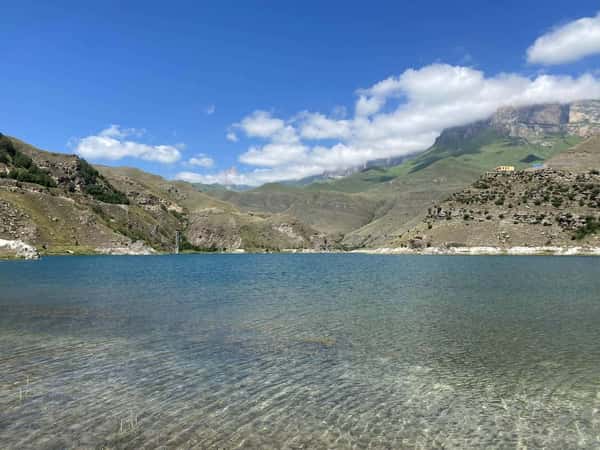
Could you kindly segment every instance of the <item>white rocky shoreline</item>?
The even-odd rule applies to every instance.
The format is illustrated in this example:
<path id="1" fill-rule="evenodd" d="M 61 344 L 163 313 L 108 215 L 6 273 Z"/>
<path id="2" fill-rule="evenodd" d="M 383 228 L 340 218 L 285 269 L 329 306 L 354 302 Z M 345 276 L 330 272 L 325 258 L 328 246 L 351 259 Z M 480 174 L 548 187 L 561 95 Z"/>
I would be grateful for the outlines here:
<path id="1" fill-rule="evenodd" d="M 0 254 L 5 253 L 9 254 L 15 258 L 30 259 L 39 259 L 40 255 L 36 248 L 20 240 L 10 240 L 0 239 Z"/>
<path id="2" fill-rule="evenodd" d="M 464 255 L 468 256 L 487 255 L 546 256 L 600 256 L 600 247 L 572 246 L 519 246 L 507 247 L 485 246 L 473 246 L 471 247 L 438 247 L 416 248 L 401 247 L 395 248 L 386 248 L 364 249 L 354 250 L 350 253 L 376 254 L 387 255 Z"/>
<path id="3" fill-rule="evenodd" d="M 459 247 L 455 246 L 435 246 L 422 248 L 398 247 L 366 248 L 347 251 L 339 250 L 291 249 L 282 250 L 276 253 L 291 254 L 363 254 L 386 255 L 425 255 L 486 256 L 504 255 L 523 256 L 600 256 L 600 247 L 580 246 L 516 246 L 508 247 L 486 246 Z M 40 259 L 40 254 L 36 248 L 20 240 L 8 240 L 0 239 L 0 259 L 7 259 L 1 253 L 8 253 L 8 259 Z M 133 255 L 137 256 L 158 255 L 163 254 L 139 241 L 132 245 L 123 247 L 98 247 L 92 255 Z M 242 249 L 235 249 L 226 251 L 214 252 L 223 254 L 263 253 L 249 251 Z M 68 251 L 66 255 L 72 254 Z"/>

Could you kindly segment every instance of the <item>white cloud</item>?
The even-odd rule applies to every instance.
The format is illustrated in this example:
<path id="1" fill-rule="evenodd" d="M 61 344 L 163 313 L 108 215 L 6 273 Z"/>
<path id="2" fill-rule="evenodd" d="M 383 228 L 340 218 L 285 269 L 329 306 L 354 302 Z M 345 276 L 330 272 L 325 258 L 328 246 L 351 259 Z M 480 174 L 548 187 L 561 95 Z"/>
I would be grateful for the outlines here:
<path id="1" fill-rule="evenodd" d="M 265 138 L 267 142 L 261 146 L 253 145 L 239 157 L 240 162 L 257 168 L 233 175 L 229 171 L 208 175 L 197 175 L 223 183 L 235 178 L 237 184 L 256 185 L 269 182 L 300 178 L 359 165 L 371 160 L 405 155 L 427 149 L 444 128 L 462 125 L 489 117 L 501 106 L 519 106 L 555 102 L 563 103 L 592 98 L 600 98 L 600 81 L 591 74 L 585 74 L 579 77 L 543 75 L 532 78 L 516 74 L 504 74 L 488 77 L 481 71 L 469 67 L 434 64 L 417 69 L 409 69 L 398 76 L 385 79 L 366 89 L 359 90 L 355 116 L 349 119 L 337 118 L 316 112 L 301 112 L 286 120 L 258 110 L 242 120 L 239 125 L 248 136 Z"/>
<path id="2" fill-rule="evenodd" d="M 594 17 L 587 17 L 576 20 L 556 28 L 549 32 L 539 37 L 527 51 L 527 56 L 528 62 L 549 65 L 561 64 L 575 61 L 587 56 L 600 53 L 600 13 Z"/>
<path id="3" fill-rule="evenodd" d="M 247 116 L 237 125 L 250 137 L 254 137 L 267 138 L 272 136 L 283 128 L 285 124 L 283 120 L 272 117 L 270 113 L 265 111 L 258 110 Z"/>
<path id="4" fill-rule="evenodd" d="M 238 142 L 238 136 L 233 132 L 228 132 L 226 135 L 226 139 L 231 142 Z"/>
<path id="5" fill-rule="evenodd" d="M 112 124 L 107 128 L 100 131 L 99 135 L 101 136 L 117 138 L 122 138 L 130 136 L 141 137 L 146 133 L 146 129 L 126 128 L 124 129 L 119 126 L 120 125 Z"/>
<path id="6" fill-rule="evenodd" d="M 240 155 L 239 159 L 242 163 L 255 166 L 259 166 L 274 167 L 279 166 L 293 162 L 305 157 L 308 149 L 305 145 L 298 144 L 271 143 L 261 147 L 252 147 L 246 152 Z"/>
<path id="7" fill-rule="evenodd" d="M 188 160 L 188 164 L 201 167 L 208 168 L 212 167 L 214 164 L 214 160 L 206 155 L 204 154 L 200 154 L 194 157 L 193 157 Z"/>
<path id="8" fill-rule="evenodd" d="M 179 150 L 176 146 L 168 145 L 150 145 L 125 139 L 130 136 L 141 136 L 144 132 L 143 130 L 129 129 L 123 129 L 118 125 L 113 125 L 101 131 L 96 135 L 88 136 L 78 140 L 75 149 L 78 154 L 85 158 L 93 160 L 119 160 L 128 157 L 163 163 L 172 163 L 177 161 L 181 158 L 181 154 Z"/>
<path id="9" fill-rule="evenodd" d="M 206 115 L 212 115 L 214 114 L 216 110 L 216 107 L 213 103 L 205 108 L 205 111 Z"/>
<path id="10" fill-rule="evenodd" d="M 235 167 L 230 168 L 230 169 L 223 171 L 218 174 L 200 174 L 193 172 L 181 172 L 176 175 L 174 179 L 185 181 L 192 183 L 213 184 L 236 185 L 245 185 L 248 180 L 247 176 L 239 173 Z"/>
<path id="11" fill-rule="evenodd" d="M 365 117 L 374 114 L 379 111 L 384 104 L 385 100 L 378 96 L 374 96 L 368 97 L 364 95 L 361 95 L 358 100 L 355 107 L 356 115 L 360 117 Z"/>
<path id="12" fill-rule="evenodd" d="M 350 133 L 350 122 L 345 120 L 329 118 L 322 114 L 318 113 L 309 113 L 307 112 L 300 115 L 301 124 L 300 125 L 300 133 L 303 138 L 308 139 L 344 139 L 349 137 Z"/>

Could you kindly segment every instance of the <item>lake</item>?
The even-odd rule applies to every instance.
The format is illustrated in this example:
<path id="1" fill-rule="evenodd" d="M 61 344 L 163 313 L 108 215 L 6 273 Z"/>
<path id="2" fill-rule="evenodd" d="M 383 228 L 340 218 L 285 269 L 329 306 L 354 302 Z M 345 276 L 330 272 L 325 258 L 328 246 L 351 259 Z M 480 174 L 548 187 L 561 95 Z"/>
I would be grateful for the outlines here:
<path id="1" fill-rule="evenodd" d="M 36 262 L 0 261 L 0 447 L 9 449 L 110 448 L 492 448 L 600 448 L 600 259 L 592 257 L 451 257 L 351 255 L 192 255 L 139 257 L 48 257 Z"/>

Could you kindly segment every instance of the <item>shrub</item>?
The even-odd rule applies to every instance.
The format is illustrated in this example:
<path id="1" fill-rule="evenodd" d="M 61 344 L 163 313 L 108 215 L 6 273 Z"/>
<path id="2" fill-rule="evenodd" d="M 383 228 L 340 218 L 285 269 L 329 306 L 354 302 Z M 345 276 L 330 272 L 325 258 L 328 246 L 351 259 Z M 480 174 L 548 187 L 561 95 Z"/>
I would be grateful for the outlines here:
<path id="1" fill-rule="evenodd" d="M 86 185 L 90 184 L 91 185 L 96 184 L 97 180 L 100 176 L 99 172 L 84 159 L 79 159 L 78 170 Z"/>
<path id="2" fill-rule="evenodd" d="M 120 204 L 129 204 L 129 200 L 122 192 L 118 191 L 113 188 L 102 185 L 97 184 L 85 185 L 85 193 L 93 197 L 97 200 L 105 203 Z"/>
<path id="3" fill-rule="evenodd" d="M 84 159 L 79 159 L 78 166 L 78 171 L 84 182 L 84 192 L 97 200 L 105 203 L 118 204 L 129 204 L 129 201 L 125 194 L 112 187 L 97 170 Z"/>
<path id="4" fill-rule="evenodd" d="M 575 239 L 579 240 L 583 239 L 586 235 L 597 233 L 600 229 L 600 221 L 592 216 L 588 216 L 585 220 L 585 224 L 581 227 L 577 229 L 574 235 Z"/>
<path id="5" fill-rule="evenodd" d="M 34 165 L 35 166 L 32 160 L 32 159 L 20 152 L 17 152 L 13 157 L 12 159 L 13 165 L 19 168 L 31 169 Z"/>
<path id="6" fill-rule="evenodd" d="M 22 182 L 28 182 L 37 184 L 48 187 L 56 187 L 56 183 L 53 178 L 48 175 L 48 173 L 38 168 L 37 166 L 33 165 L 30 169 L 20 168 L 12 168 L 8 174 L 8 177 Z"/>

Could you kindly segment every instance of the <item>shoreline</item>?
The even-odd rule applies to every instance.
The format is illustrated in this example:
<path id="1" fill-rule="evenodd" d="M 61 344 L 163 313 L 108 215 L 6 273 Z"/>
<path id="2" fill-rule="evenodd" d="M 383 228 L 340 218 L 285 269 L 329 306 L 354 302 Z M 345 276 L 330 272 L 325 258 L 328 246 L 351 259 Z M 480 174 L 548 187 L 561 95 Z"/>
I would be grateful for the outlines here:
<path id="1" fill-rule="evenodd" d="M 403 247 L 395 248 L 359 249 L 351 251 L 350 253 L 377 254 L 384 255 L 426 255 L 433 256 L 437 255 L 454 256 L 500 256 L 504 255 L 511 256 L 600 256 L 600 247 L 570 246 L 563 247 L 557 246 L 541 246 L 537 247 L 517 246 L 507 247 L 485 246 L 474 246 L 470 247 L 431 247 L 420 249 L 415 249 Z"/>
<path id="2" fill-rule="evenodd" d="M 351 250 L 284 249 L 279 251 L 267 251 L 238 249 L 227 251 L 202 252 L 186 251 L 178 253 L 182 255 L 191 255 L 218 254 L 222 255 L 249 254 L 354 254 L 377 255 L 450 256 L 600 256 L 600 247 L 572 246 L 563 247 L 557 246 L 541 246 L 537 247 L 517 246 L 507 247 L 485 246 L 461 247 L 447 247 L 443 246 L 418 249 L 405 247 L 364 248 Z M 160 252 L 153 249 L 134 247 L 97 248 L 93 251 L 73 252 L 68 250 L 63 252 L 40 253 L 34 247 L 22 242 L 17 245 L 13 242 L 8 246 L 6 241 L 0 240 L 0 250 L 15 250 L 15 246 L 20 250 L 11 255 L 0 252 L 0 260 L 36 260 L 46 256 L 150 256 L 173 255 L 177 253 Z"/>

